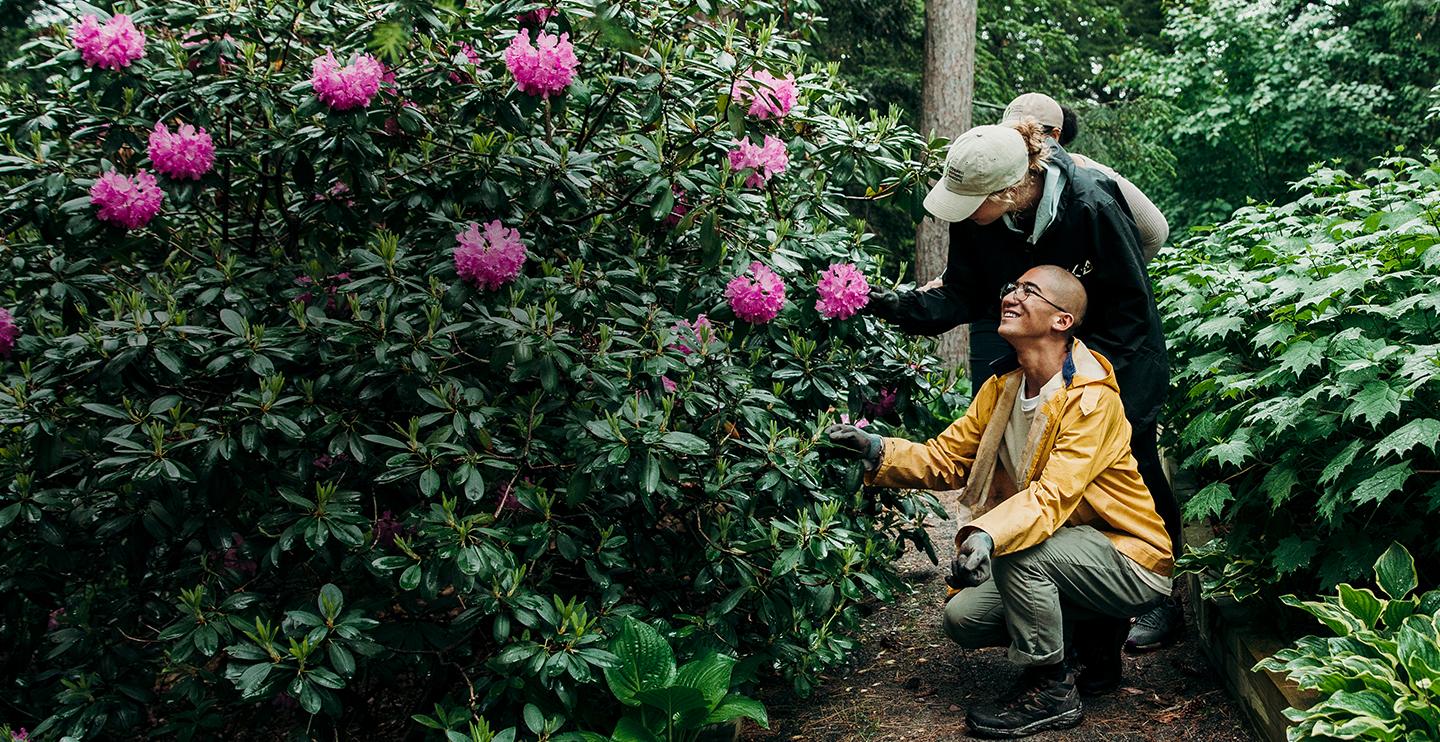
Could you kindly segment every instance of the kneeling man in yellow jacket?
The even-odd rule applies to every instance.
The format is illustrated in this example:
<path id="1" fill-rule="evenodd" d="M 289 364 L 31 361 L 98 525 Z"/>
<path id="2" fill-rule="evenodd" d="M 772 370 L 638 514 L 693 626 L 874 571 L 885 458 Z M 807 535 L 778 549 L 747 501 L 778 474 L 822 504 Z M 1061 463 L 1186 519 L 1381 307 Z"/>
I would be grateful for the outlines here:
<path id="1" fill-rule="evenodd" d="M 960 530 L 949 583 L 956 590 L 945 607 L 944 627 L 951 638 L 965 647 L 1009 646 L 1009 658 L 1025 668 L 1019 686 L 991 707 L 972 709 L 967 718 L 973 732 L 988 737 L 1019 737 L 1081 723 L 1080 689 L 1118 685 L 1124 621 L 1170 595 L 1173 558 L 1169 539 L 1129 447 L 1131 436 L 1110 362 L 1074 338 L 1088 302 L 1084 288 L 1072 274 L 1057 266 L 1039 266 L 1025 273 L 1002 294 L 999 333 L 1017 350 L 1018 369 L 988 379 L 963 417 L 927 443 L 875 436 L 845 424 L 825 430 L 836 449 L 866 462 L 868 483 L 884 487 L 966 491 L 983 499 L 996 490 L 1004 499 Z M 1085 671 L 1078 680 L 1066 655 L 1066 634 L 1072 628 L 1075 655 Z"/>

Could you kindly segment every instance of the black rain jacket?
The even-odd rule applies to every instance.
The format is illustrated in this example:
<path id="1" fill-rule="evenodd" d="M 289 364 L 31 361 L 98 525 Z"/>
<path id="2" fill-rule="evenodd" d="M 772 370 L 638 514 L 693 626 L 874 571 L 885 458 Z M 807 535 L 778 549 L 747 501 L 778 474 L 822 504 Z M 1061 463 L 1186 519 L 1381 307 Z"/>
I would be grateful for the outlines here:
<path id="1" fill-rule="evenodd" d="M 1053 263 L 1078 275 L 1087 292 L 1090 306 L 1077 334 L 1088 345 L 1112 361 L 1128 418 L 1133 423 L 1150 423 L 1156 419 L 1169 387 L 1169 366 L 1162 327 L 1133 219 L 1115 183 L 1097 170 L 1077 167 L 1062 147 L 1054 146 L 1050 160 L 1065 173 L 1065 186 L 1053 221 L 1034 246 L 999 220 L 984 226 L 968 220 L 951 224 L 948 262 L 940 289 L 902 293 L 894 323 L 907 334 L 938 335 L 957 326 L 980 320 L 999 321 L 1000 289 L 1034 266 Z"/>

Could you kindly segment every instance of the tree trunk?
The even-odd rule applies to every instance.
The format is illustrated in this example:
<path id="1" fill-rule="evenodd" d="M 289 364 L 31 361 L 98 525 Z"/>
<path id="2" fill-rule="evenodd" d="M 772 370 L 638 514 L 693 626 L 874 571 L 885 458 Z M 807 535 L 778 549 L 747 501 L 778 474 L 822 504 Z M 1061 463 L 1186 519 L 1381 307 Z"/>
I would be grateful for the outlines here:
<path id="1" fill-rule="evenodd" d="M 971 127 L 974 79 L 976 29 L 976 0 L 926 0 L 925 63 L 921 107 L 921 134 L 953 139 Z M 917 285 L 922 285 L 943 273 L 948 259 L 948 225 L 927 215 L 917 228 L 915 273 Z M 968 355 L 968 331 L 964 325 L 940 336 L 937 353 L 948 365 L 966 364 Z"/>

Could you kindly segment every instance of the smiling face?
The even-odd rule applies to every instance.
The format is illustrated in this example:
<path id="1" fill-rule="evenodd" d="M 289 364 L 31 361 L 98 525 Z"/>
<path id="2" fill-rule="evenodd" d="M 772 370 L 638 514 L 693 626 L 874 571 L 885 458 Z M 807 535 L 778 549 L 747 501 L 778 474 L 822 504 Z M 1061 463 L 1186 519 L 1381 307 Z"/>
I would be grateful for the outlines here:
<path id="1" fill-rule="evenodd" d="M 998 331 L 1001 336 L 1010 341 L 1026 338 L 1038 338 L 1056 334 L 1063 335 L 1075 325 L 1077 317 L 1069 311 L 1068 301 L 1075 306 L 1075 311 L 1083 313 L 1083 288 L 1079 288 L 1079 282 L 1068 274 L 1060 276 L 1063 270 L 1052 266 L 1039 266 L 1028 271 L 1016 282 L 1017 288 L 1001 298 L 1001 315 Z M 1082 296 L 1076 297 L 1074 288 L 1078 288 Z"/>

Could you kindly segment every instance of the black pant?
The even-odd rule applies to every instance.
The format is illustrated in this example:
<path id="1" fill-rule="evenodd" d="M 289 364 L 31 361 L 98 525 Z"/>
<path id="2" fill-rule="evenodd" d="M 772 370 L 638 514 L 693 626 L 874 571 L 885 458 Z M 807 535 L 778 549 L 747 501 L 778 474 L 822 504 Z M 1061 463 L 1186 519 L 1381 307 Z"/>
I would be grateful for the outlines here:
<path id="1" fill-rule="evenodd" d="M 1180 555 L 1183 543 L 1181 509 L 1163 470 L 1157 444 L 1157 423 L 1154 417 L 1144 421 L 1132 421 L 1131 449 L 1137 461 L 1139 473 L 1152 496 L 1157 512 L 1162 519 L 1172 543 L 1173 554 L 1177 559 Z"/>
<path id="2" fill-rule="evenodd" d="M 990 365 L 992 361 L 1003 358 L 1014 352 L 1010 344 L 998 334 L 998 320 L 982 320 L 970 324 L 969 349 L 971 363 L 972 397 L 978 394 L 980 388 L 993 374 Z"/>

